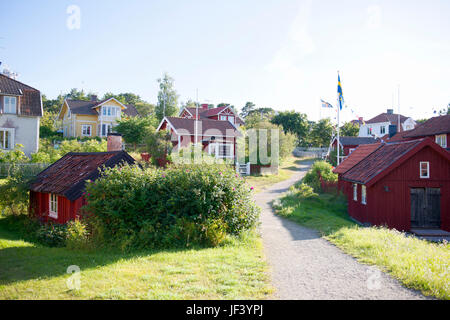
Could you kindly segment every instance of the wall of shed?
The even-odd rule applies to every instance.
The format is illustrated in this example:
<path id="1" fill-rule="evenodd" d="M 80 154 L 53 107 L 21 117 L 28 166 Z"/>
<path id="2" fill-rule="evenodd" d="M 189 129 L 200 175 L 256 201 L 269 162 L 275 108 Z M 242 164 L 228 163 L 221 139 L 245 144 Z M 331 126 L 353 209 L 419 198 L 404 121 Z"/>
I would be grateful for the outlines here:
<path id="1" fill-rule="evenodd" d="M 49 210 L 49 193 L 43 193 L 30 191 L 30 213 L 40 218 L 44 222 L 49 222 L 51 221 L 60 224 L 64 224 L 71 220 L 80 218 L 80 210 L 83 205 L 85 205 L 85 201 L 83 197 L 81 197 L 73 201 L 70 200 L 62 196 L 58 196 L 58 218 L 56 219 L 48 216 Z"/>

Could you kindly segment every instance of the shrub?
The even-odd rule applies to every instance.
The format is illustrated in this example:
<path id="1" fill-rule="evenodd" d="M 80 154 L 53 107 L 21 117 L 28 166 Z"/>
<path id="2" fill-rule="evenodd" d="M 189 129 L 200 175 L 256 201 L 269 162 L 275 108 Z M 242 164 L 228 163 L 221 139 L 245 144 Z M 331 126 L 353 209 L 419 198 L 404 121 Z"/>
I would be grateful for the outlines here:
<path id="1" fill-rule="evenodd" d="M 50 224 L 45 224 L 40 227 L 37 231 L 36 236 L 37 241 L 47 246 L 54 247 L 61 247 L 65 246 L 66 242 L 67 234 L 67 225 L 63 225 L 48 223 Z"/>
<path id="2" fill-rule="evenodd" d="M 231 166 L 217 165 L 181 165 L 164 170 L 152 169 L 143 170 L 136 166 L 127 166 L 105 169 L 101 177 L 94 182 L 89 182 L 86 187 L 86 196 L 88 204 L 84 209 L 94 221 L 93 229 L 102 230 L 101 240 L 122 248 L 137 247 L 166 247 L 196 245 L 219 245 L 227 234 L 236 235 L 255 226 L 257 222 L 259 212 L 251 197 L 251 191 L 243 179 L 236 175 Z"/>
<path id="3" fill-rule="evenodd" d="M 86 224 L 79 220 L 74 220 L 67 223 L 66 238 L 66 246 L 71 249 L 75 249 L 86 248 L 88 243 L 88 232 Z"/>
<path id="4" fill-rule="evenodd" d="M 317 192 L 321 192 L 321 186 L 319 177 L 319 173 L 323 180 L 329 182 L 337 182 L 337 175 L 332 172 L 333 168 L 330 164 L 325 161 L 316 161 L 308 172 L 303 179 L 302 182 L 308 185 L 313 188 Z"/>
<path id="5" fill-rule="evenodd" d="M 3 213 L 17 215 L 22 214 L 28 211 L 29 197 L 29 185 L 36 173 L 36 168 L 31 168 L 19 166 L 13 164 L 9 170 L 9 176 L 6 178 L 4 183 L 0 184 L 0 207 L 4 208 Z"/>

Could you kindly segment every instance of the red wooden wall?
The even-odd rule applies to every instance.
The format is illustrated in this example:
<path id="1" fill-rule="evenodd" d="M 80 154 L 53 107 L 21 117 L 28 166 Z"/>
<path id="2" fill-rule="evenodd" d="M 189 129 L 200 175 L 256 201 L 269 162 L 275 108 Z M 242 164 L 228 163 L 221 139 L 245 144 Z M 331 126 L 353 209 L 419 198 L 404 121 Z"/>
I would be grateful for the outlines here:
<path id="1" fill-rule="evenodd" d="M 48 216 L 49 210 L 49 194 L 30 191 L 30 213 L 40 218 L 45 222 L 52 221 L 61 224 L 67 223 L 68 221 L 80 218 L 79 216 L 81 207 L 86 204 L 85 199 L 81 197 L 73 201 L 70 200 L 62 196 L 58 196 L 58 218 L 56 219 Z"/>

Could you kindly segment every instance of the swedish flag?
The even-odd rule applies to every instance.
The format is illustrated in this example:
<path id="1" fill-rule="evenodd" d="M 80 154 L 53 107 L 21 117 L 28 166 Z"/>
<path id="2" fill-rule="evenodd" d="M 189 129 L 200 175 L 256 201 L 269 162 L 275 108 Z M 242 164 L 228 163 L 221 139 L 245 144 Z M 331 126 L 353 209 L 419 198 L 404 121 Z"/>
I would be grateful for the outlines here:
<path id="1" fill-rule="evenodd" d="M 340 76 L 338 73 L 338 84 L 337 91 L 338 93 L 339 107 L 341 111 L 344 103 L 344 101 L 342 89 L 340 78 Z"/>

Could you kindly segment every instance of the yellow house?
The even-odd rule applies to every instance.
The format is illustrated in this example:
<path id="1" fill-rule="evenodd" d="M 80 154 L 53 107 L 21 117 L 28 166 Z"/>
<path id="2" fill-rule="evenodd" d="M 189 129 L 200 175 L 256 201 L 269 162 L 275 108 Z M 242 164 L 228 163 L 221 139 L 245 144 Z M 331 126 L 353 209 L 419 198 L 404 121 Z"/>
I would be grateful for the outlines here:
<path id="1" fill-rule="evenodd" d="M 90 101 L 65 99 L 57 119 L 61 121 L 63 133 L 64 137 L 106 137 L 107 135 L 122 117 L 127 116 L 139 116 L 136 108 L 132 105 L 126 105 L 114 98 L 110 98 L 106 100 L 99 101 L 95 96 L 92 96 Z"/>

